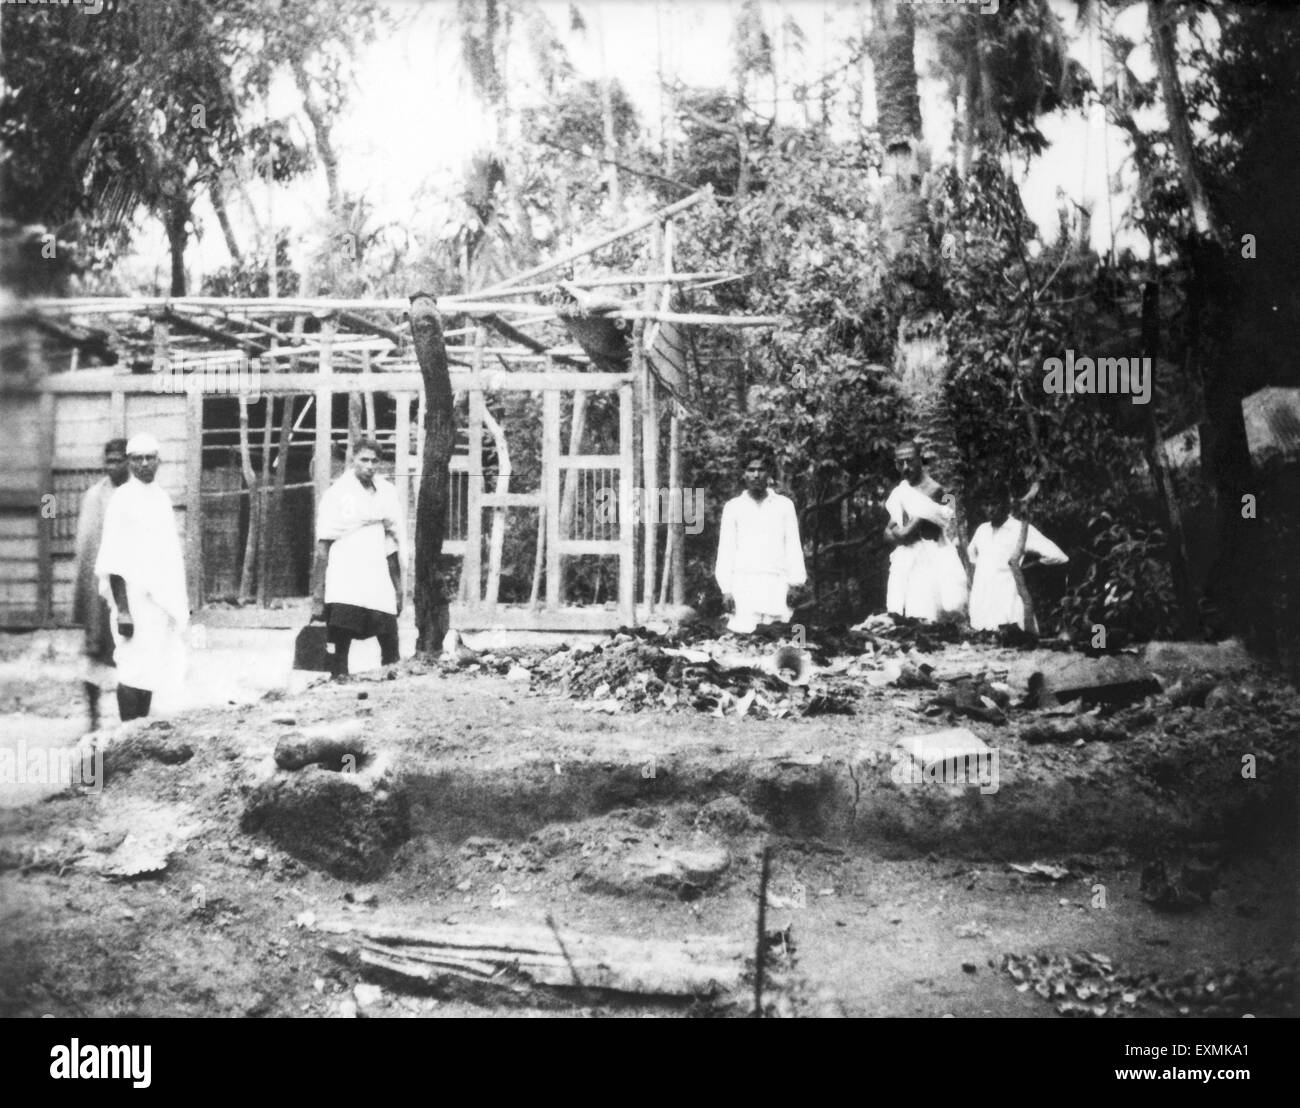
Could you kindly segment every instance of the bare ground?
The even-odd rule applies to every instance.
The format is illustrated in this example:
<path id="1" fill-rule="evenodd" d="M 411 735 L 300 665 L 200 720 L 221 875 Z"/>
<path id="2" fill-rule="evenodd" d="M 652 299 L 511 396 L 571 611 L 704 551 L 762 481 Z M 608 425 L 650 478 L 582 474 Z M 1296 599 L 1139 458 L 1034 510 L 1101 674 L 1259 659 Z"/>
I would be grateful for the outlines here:
<path id="1" fill-rule="evenodd" d="M 8 785 L 0 815 L 0 1015 L 347 1015 L 355 1012 L 354 985 L 377 979 L 383 991 L 362 994 L 362 1015 L 744 1014 L 748 996 L 670 1005 L 636 997 L 453 987 L 418 990 L 374 977 L 332 953 L 315 923 L 332 918 L 411 923 L 554 922 L 558 930 L 659 938 L 695 933 L 753 938 L 761 847 L 772 845 L 768 932 L 780 932 L 766 1003 L 780 1014 L 1047 1016 L 1075 993 L 1022 987 L 999 967 L 1004 954 L 1096 952 L 1127 975 L 1156 974 L 1171 990 L 1111 1012 L 1278 1015 L 1293 1010 L 1296 934 L 1296 751 L 1300 706 L 1294 693 L 1265 674 L 1251 678 L 1260 696 L 1212 710 L 1139 704 L 1116 717 L 1131 735 L 1125 742 L 1030 747 L 1011 726 L 969 725 L 1001 753 L 999 790 L 892 784 L 888 752 L 899 737 L 951 724 L 919 713 L 922 695 L 873 689 L 853 716 L 759 721 L 677 711 L 608 716 L 498 677 L 418 671 L 248 700 L 285 683 L 286 635 L 247 632 L 213 643 L 189 696 L 206 705 L 136 728 L 160 751 L 192 747 L 193 757 L 170 764 L 145 755 L 127 770 L 110 749 L 103 793 Z M 280 736 L 314 724 L 361 719 L 369 742 L 399 768 L 412 836 L 385 858 L 382 877 L 361 885 L 304 864 L 308 844 L 243 829 L 248 797 L 274 770 L 270 757 Z M 66 640 L 22 643 L 0 667 L 0 711 L 7 712 L 4 742 L 72 741 L 81 730 L 75 669 Z M 724 846 L 731 865 L 703 888 L 642 880 L 640 858 L 700 846 Z M 1211 872 L 1209 896 L 1174 913 L 1149 904 L 1142 876 L 1153 861 Z M 166 868 L 132 878 L 95 872 L 120 854 L 126 834 L 167 847 Z M 1188 973 L 1207 967 L 1219 980 L 1243 964 L 1271 984 L 1238 992 L 1222 1013 Z M 1010 867 L 1041 860 L 1069 874 L 1035 877 Z M 1256 757 L 1257 777 L 1241 776 L 1243 752 Z"/>

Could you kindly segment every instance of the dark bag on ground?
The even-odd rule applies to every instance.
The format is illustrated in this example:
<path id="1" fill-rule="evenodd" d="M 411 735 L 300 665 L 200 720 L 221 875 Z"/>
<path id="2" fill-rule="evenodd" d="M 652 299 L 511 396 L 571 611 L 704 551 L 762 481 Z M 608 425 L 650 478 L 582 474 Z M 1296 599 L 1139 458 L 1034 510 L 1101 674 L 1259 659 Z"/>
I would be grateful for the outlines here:
<path id="1" fill-rule="evenodd" d="M 332 672 L 332 655 L 328 648 L 328 626 L 323 623 L 310 623 L 298 632 L 295 641 L 293 669 L 298 670 L 322 672 Z"/>

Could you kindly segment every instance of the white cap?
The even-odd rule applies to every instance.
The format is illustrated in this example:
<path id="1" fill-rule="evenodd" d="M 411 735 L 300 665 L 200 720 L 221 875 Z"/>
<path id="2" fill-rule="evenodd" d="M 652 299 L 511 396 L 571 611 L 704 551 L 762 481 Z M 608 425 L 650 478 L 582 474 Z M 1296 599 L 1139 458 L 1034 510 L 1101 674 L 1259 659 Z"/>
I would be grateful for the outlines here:
<path id="1" fill-rule="evenodd" d="M 158 440 L 150 433 L 139 433 L 129 439 L 125 453 L 129 456 L 151 454 L 160 454 L 160 448 Z"/>

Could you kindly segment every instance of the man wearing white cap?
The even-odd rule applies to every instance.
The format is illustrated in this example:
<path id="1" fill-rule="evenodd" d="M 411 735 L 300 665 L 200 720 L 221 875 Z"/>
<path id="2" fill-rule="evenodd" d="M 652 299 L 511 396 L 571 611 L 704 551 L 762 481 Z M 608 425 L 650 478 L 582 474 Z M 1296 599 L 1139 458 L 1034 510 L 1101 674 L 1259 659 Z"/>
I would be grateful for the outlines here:
<path id="1" fill-rule="evenodd" d="M 124 721 L 148 715 L 154 690 L 183 655 L 182 634 L 188 623 L 189 610 L 183 557 L 171 500 L 155 481 L 159 460 L 159 444 L 151 434 L 139 434 L 129 439 L 126 452 L 132 476 L 113 494 L 106 511 L 102 541 L 95 568 L 102 595 L 109 601 L 118 675 L 117 694 L 120 718 Z"/>

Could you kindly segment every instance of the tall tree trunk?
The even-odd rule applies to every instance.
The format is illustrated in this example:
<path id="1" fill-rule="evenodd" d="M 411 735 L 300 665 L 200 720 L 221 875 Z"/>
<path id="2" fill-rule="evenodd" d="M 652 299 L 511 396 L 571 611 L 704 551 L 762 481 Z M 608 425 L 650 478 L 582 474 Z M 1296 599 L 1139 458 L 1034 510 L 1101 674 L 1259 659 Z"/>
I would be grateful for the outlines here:
<path id="1" fill-rule="evenodd" d="M 182 297 L 186 295 L 186 279 L 184 258 L 188 237 L 187 223 L 190 215 L 188 201 L 184 198 L 169 201 L 166 217 L 166 229 L 169 245 L 171 267 L 170 288 L 169 296 Z"/>
<path id="2" fill-rule="evenodd" d="M 1254 490 L 1256 482 L 1246 434 L 1242 404 L 1246 394 L 1242 374 L 1224 360 L 1233 350 L 1231 335 L 1236 319 L 1223 317 L 1235 294 L 1226 259 L 1227 231 L 1208 201 L 1191 131 L 1189 113 L 1178 72 L 1173 6 L 1154 0 L 1148 6 L 1149 27 L 1169 130 L 1170 141 L 1196 229 L 1188 248 L 1192 270 L 1191 313 L 1197 321 L 1193 342 L 1193 359 L 1199 364 L 1202 357 L 1201 338 L 1205 333 L 1219 333 L 1215 363 L 1202 373 L 1206 421 L 1202 441 L 1202 465 L 1211 475 L 1216 493 L 1218 520 L 1218 547 L 1205 592 L 1212 607 L 1218 610 L 1219 627 L 1260 632 L 1271 621 L 1266 606 L 1249 603 L 1259 590 L 1251 588 L 1253 528 L 1242 516 L 1242 498 Z M 1217 327 L 1204 327 L 1205 317 L 1216 317 Z"/>
<path id="3" fill-rule="evenodd" d="M 229 216 L 224 186 L 219 177 L 214 176 L 210 183 L 209 189 L 210 199 L 217 217 L 228 250 L 232 259 L 237 265 L 243 262 L 242 252 L 235 237 Z"/>
<path id="4" fill-rule="evenodd" d="M 1197 233 L 1224 243 L 1222 231 L 1213 215 L 1197 164 L 1187 105 L 1178 74 L 1173 7 L 1158 0 L 1148 0 L 1148 17 L 1154 55 L 1168 124 L 1170 141 L 1188 199 Z"/>
<path id="5" fill-rule="evenodd" d="M 332 230 L 338 230 L 342 216 L 342 197 L 339 176 L 339 164 L 337 154 L 333 146 L 330 122 L 326 112 L 317 99 L 314 87 L 301 59 L 296 57 L 293 62 L 293 70 L 297 87 L 302 98 L 304 110 L 312 126 L 316 145 L 326 177 L 328 206 L 335 226 Z"/>
<path id="6" fill-rule="evenodd" d="M 424 449 L 417 507 L 414 567 L 415 579 L 414 598 L 418 654 L 426 655 L 437 653 L 450 626 L 449 602 L 441 567 L 442 545 L 445 537 L 450 464 L 455 438 L 453 398 L 443 332 L 433 296 L 419 292 L 412 296 L 411 319 L 413 344 L 423 378 L 424 396 Z"/>

